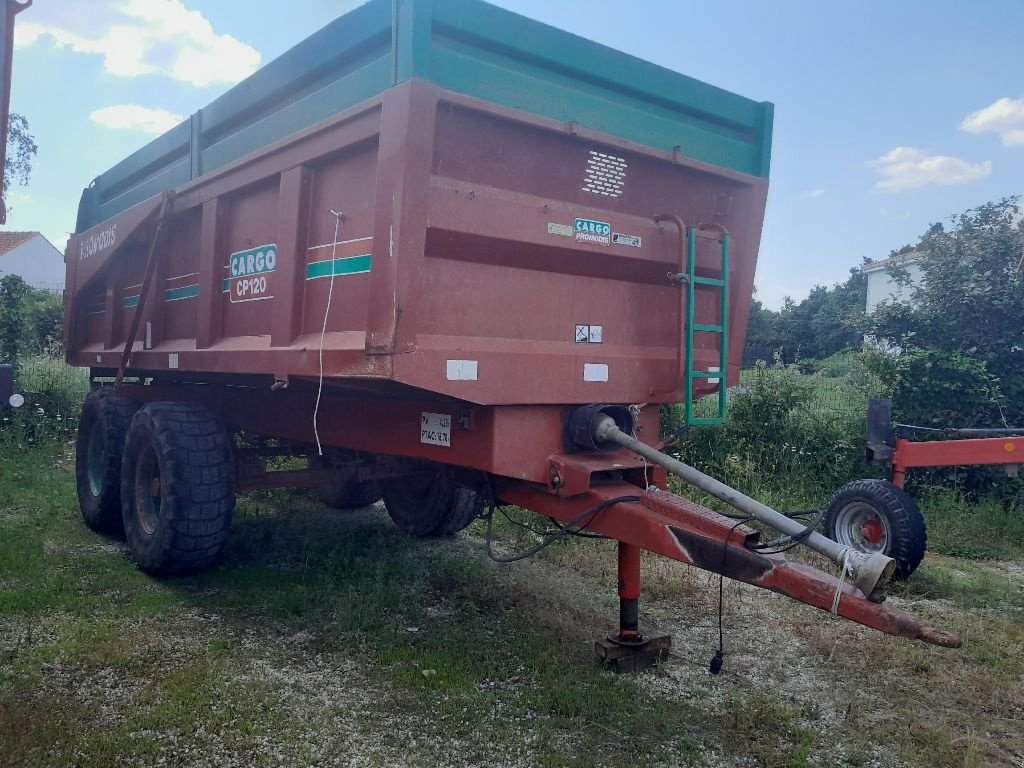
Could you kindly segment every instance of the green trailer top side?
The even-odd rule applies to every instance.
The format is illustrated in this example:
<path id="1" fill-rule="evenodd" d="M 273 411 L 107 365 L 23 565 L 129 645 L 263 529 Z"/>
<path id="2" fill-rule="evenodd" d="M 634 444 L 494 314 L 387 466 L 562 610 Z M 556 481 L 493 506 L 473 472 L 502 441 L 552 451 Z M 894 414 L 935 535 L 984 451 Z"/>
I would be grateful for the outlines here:
<path id="1" fill-rule="evenodd" d="M 769 170 L 773 105 L 759 103 L 477 0 L 371 0 L 310 36 L 186 120 L 96 178 L 82 195 L 76 231 L 80 232 L 164 190 L 179 186 L 414 77 L 430 80 L 447 89 L 600 132 L 665 151 L 678 148 L 685 157 L 752 175 L 767 177 Z"/>

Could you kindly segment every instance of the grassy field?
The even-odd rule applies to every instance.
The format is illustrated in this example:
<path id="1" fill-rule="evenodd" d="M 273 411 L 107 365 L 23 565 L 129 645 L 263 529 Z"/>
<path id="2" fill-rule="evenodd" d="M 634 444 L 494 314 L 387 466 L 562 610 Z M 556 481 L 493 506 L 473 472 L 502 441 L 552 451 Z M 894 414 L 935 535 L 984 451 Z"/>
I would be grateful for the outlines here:
<path id="1" fill-rule="evenodd" d="M 963 636 L 963 650 L 948 651 L 885 636 L 757 590 L 726 582 L 726 668 L 717 678 L 705 671 L 715 647 L 717 581 L 710 575 L 655 558 L 645 559 L 644 625 L 673 633 L 676 654 L 667 665 L 639 676 L 618 677 L 595 667 L 591 644 L 616 621 L 614 550 L 608 542 L 580 541 L 548 549 L 539 559 L 498 567 L 483 556 L 478 527 L 450 540 L 422 544 L 396 532 L 380 509 L 345 515 L 327 510 L 298 493 L 244 496 L 223 565 L 202 576 L 158 582 L 136 570 L 122 543 L 89 533 L 79 520 L 67 445 L 0 456 L 0 766 L 498 765 L 507 766 L 671 765 L 718 766 L 1020 766 L 1024 760 L 1024 535 L 1019 522 L 994 509 L 981 511 L 984 526 L 1002 525 L 1000 545 L 964 553 L 984 560 L 930 554 L 916 576 L 890 599 Z M 958 541 L 956 503 L 946 496 L 931 519 L 933 536 Z M 515 551 L 533 541 L 533 534 L 507 524 L 500 527 L 501 546 Z"/>

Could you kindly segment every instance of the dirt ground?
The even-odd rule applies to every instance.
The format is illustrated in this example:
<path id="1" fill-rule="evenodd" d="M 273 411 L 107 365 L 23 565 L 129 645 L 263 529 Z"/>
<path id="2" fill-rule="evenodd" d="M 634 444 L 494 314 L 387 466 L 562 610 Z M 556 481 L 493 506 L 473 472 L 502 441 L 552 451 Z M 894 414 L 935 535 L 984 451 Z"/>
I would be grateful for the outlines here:
<path id="1" fill-rule="evenodd" d="M 964 636 L 962 650 L 939 649 L 886 636 L 753 588 L 727 582 L 723 607 L 726 656 L 723 674 L 712 677 L 706 667 L 717 646 L 717 577 L 665 561 L 646 557 L 643 623 L 673 635 L 675 653 L 667 664 L 640 675 L 616 676 L 595 666 L 591 645 L 616 621 L 614 551 L 608 542 L 576 541 L 514 566 L 486 560 L 478 526 L 446 542 L 416 542 L 398 533 L 380 508 L 345 514 L 330 511 L 302 496 L 272 495 L 243 499 L 224 564 L 207 575 L 161 582 L 139 573 L 121 543 L 86 531 L 79 520 L 69 469 L 59 459 L 50 466 L 27 466 L 0 491 L 0 766 L 313 766 L 598 766 L 1024 766 L 1024 563 L 972 561 L 929 555 L 918 574 L 890 598 L 899 606 Z M 512 551 L 530 542 L 531 534 L 509 526 L 500 530 L 500 545 Z"/>

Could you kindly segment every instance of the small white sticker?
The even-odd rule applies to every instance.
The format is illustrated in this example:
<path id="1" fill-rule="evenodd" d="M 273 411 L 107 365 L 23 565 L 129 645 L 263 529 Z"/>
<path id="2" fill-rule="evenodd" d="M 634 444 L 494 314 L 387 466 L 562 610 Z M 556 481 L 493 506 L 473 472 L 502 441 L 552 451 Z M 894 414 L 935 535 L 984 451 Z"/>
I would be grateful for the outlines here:
<path id="1" fill-rule="evenodd" d="M 98 354 L 96 356 L 96 361 L 97 363 L 101 363 L 102 361 L 102 356 Z"/>
<path id="2" fill-rule="evenodd" d="M 609 370 L 607 364 L 584 363 L 583 379 L 587 382 L 607 382 Z"/>
<path id="3" fill-rule="evenodd" d="M 447 414 L 441 414 L 426 412 L 421 412 L 420 443 L 451 447 L 451 416 Z"/>
<path id="4" fill-rule="evenodd" d="M 603 335 L 603 326 L 599 325 L 591 325 L 589 328 L 589 332 L 588 343 L 601 343 Z"/>
<path id="5" fill-rule="evenodd" d="M 550 235 L 555 235 L 569 237 L 573 237 L 574 231 L 573 227 L 570 225 L 560 224 L 552 222 L 547 223 L 547 233 Z"/>
<path id="6" fill-rule="evenodd" d="M 474 360 L 447 360 L 447 379 L 450 381 L 478 381 L 478 361 Z"/>
<path id="7" fill-rule="evenodd" d="M 709 367 L 708 370 L 709 373 L 717 373 L 721 370 L 719 366 L 715 366 L 713 367 Z M 720 379 L 718 378 L 709 378 L 708 381 L 709 384 L 716 385 L 719 383 Z"/>
<path id="8" fill-rule="evenodd" d="M 145 334 L 144 349 L 152 349 L 152 323 L 148 320 L 145 325 Z"/>
<path id="9" fill-rule="evenodd" d="M 599 325 L 582 325 L 576 324 L 574 336 L 576 343 L 601 343 L 603 338 L 603 326 Z"/>
<path id="10" fill-rule="evenodd" d="M 179 365 L 179 358 L 177 353 L 168 353 L 168 369 L 178 369 Z"/>
<path id="11" fill-rule="evenodd" d="M 642 240 L 640 236 L 621 233 L 612 233 L 612 242 L 617 245 L 639 248 L 642 248 Z"/>

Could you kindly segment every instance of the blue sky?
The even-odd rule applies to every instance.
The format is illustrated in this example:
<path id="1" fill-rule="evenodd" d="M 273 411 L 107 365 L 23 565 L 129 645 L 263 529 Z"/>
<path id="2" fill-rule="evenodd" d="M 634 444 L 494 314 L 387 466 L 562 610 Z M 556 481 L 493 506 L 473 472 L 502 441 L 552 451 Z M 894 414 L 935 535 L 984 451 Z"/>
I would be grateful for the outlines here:
<path id="1" fill-rule="evenodd" d="M 1024 189 L 1024 81 L 1019 54 L 1024 1 L 994 0 L 973 4 L 934 0 L 838 2 L 732 0 L 704 3 L 663 0 L 498 0 L 497 4 L 755 99 L 775 102 L 776 116 L 771 189 L 757 276 L 758 295 L 769 306 L 778 307 L 786 295 L 802 299 L 813 285 L 839 282 L 863 257 L 878 258 L 917 237 L 931 221 Z M 11 109 L 27 116 L 40 148 L 31 185 L 11 195 L 9 229 L 39 229 L 61 249 L 74 223 L 79 194 L 91 178 L 151 139 L 160 130 L 201 107 L 253 70 L 358 3 L 344 0 L 40 0 L 20 16 Z"/>

